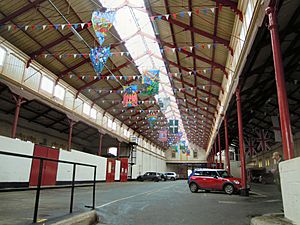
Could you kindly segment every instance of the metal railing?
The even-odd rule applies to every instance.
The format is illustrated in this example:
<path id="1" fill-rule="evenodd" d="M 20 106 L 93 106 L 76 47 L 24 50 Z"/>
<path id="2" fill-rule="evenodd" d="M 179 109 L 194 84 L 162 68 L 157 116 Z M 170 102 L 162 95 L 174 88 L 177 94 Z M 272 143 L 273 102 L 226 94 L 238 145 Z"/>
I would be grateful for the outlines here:
<path id="1" fill-rule="evenodd" d="M 92 202 L 92 206 L 90 206 L 90 208 L 95 209 L 95 201 L 96 195 L 95 197 L 96 179 L 96 171 L 97 167 L 98 166 L 81 163 L 72 162 L 68 161 L 51 159 L 47 158 L 32 156 L 22 154 L 7 152 L 0 151 L 0 155 L 5 155 L 17 157 L 35 159 L 40 160 L 39 170 L 38 177 L 38 183 L 36 187 L 14 188 L 4 189 L 0 189 L 0 192 L 24 191 L 32 190 L 36 190 L 35 202 L 34 209 L 33 222 L 36 223 L 37 221 L 39 205 L 40 195 L 40 191 L 44 189 L 52 189 L 71 188 L 70 206 L 69 211 L 71 214 L 73 211 L 73 205 L 74 193 L 75 187 L 93 187 Z M 53 162 L 69 164 L 73 165 L 72 178 L 71 185 L 44 187 L 42 187 L 42 181 L 43 169 L 44 161 L 51 161 Z M 75 185 L 76 169 L 77 165 L 81 166 L 92 167 L 94 168 L 93 180 L 93 184 L 79 184 Z"/>

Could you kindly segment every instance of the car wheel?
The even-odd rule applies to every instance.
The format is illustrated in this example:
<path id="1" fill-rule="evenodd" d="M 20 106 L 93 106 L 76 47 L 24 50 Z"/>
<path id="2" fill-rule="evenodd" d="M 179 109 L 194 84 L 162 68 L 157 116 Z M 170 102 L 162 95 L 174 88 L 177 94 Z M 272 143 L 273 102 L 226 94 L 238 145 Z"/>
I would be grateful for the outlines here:
<path id="1" fill-rule="evenodd" d="M 231 184 L 226 184 L 224 187 L 224 189 L 225 193 L 230 195 L 233 194 L 234 190 L 234 186 Z"/>
<path id="2" fill-rule="evenodd" d="M 267 184 L 266 180 L 264 179 L 263 178 L 261 182 L 263 185 Z"/>
<path id="3" fill-rule="evenodd" d="M 159 182 L 159 179 L 158 178 L 154 178 L 154 182 Z"/>
<path id="4" fill-rule="evenodd" d="M 194 193 L 198 192 L 198 187 L 196 183 L 191 183 L 189 186 L 191 192 Z"/>
<path id="5" fill-rule="evenodd" d="M 206 193 L 209 193 L 211 191 L 209 190 L 205 190 Z"/>
<path id="6" fill-rule="evenodd" d="M 175 178 L 173 177 L 171 177 L 171 181 L 175 181 Z"/>

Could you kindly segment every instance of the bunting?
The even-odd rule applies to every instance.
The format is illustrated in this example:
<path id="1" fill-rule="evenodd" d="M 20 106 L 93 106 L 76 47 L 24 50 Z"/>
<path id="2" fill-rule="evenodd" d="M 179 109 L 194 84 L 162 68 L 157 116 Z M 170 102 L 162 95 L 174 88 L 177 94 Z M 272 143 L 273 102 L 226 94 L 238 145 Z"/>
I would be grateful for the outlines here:
<path id="1" fill-rule="evenodd" d="M 150 113 L 148 116 L 148 121 L 150 125 L 150 127 L 153 127 L 155 122 L 157 121 L 157 115 L 154 113 Z"/>
<path id="2" fill-rule="evenodd" d="M 124 86 L 124 91 L 123 102 L 123 106 L 126 107 L 130 107 L 137 106 L 138 104 L 138 94 L 137 96 L 138 86 L 136 85 L 132 85 L 130 86 Z"/>

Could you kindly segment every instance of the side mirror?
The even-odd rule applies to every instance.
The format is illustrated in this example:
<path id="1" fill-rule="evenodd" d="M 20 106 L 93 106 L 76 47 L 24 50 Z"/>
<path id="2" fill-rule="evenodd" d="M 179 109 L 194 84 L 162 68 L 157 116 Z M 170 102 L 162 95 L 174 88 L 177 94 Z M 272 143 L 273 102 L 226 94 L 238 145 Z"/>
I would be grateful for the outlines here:
<path id="1" fill-rule="evenodd" d="M 216 175 L 213 177 L 216 179 L 218 179 L 218 176 Z"/>

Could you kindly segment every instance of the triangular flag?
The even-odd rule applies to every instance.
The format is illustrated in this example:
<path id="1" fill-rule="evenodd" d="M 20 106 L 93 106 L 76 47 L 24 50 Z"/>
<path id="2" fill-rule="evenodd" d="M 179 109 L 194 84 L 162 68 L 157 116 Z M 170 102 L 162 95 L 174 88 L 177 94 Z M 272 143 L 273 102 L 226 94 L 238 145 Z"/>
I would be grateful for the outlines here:
<path id="1" fill-rule="evenodd" d="M 172 51 L 175 52 L 176 48 L 172 48 Z"/>
<path id="2" fill-rule="evenodd" d="M 85 23 L 81 23 L 81 29 L 83 29 L 85 25 Z"/>
<path id="3" fill-rule="evenodd" d="M 125 55 L 124 54 L 124 52 L 121 52 L 121 56 Z"/>
<path id="4" fill-rule="evenodd" d="M 166 14 L 165 16 L 168 21 L 170 14 Z"/>
<path id="5" fill-rule="evenodd" d="M 73 55 L 74 59 L 77 57 L 77 54 L 75 54 Z"/>
<path id="6" fill-rule="evenodd" d="M 212 44 L 207 44 L 207 45 L 210 50 L 211 45 Z"/>
<path id="7" fill-rule="evenodd" d="M 25 31 L 27 30 L 29 26 L 26 26 L 24 27 Z"/>
<path id="8" fill-rule="evenodd" d="M 200 12 L 200 11 L 197 7 L 197 9 L 195 11 L 198 16 Z"/>
<path id="9" fill-rule="evenodd" d="M 46 54 L 45 53 L 44 58 L 47 58 L 48 55 Z"/>
<path id="10" fill-rule="evenodd" d="M 63 29 L 64 31 L 65 24 L 61 24 L 62 31 Z"/>
<path id="11" fill-rule="evenodd" d="M 177 16 L 176 13 L 174 13 L 172 14 L 174 19 L 176 19 Z"/>
<path id="12" fill-rule="evenodd" d="M 193 46 L 191 46 L 190 49 L 191 52 L 193 50 Z"/>
<path id="13" fill-rule="evenodd" d="M 210 8 L 210 9 L 214 15 L 215 12 L 215 8 Z"/>
<path id="14" fill-rule="evenodd" d="M 44 25 L 42 27 L 44 31 L 46 29 L 46 25 Z"/>
<path id="15" fill-rule="evenodd" d="M 220 3 L 219 7 L 219 11 L 222 11 L 222 5 Z"/>
<path id="16" fill-rule="evenodd" d="M 184 11 L 181 11 L 180 14 L 181 17 L 184 17 Z"/>
<path id="17" fill-rule="evenodd" d="M 188 11 L 189 18 L 190 17 L 191 17 L 192 12 L 190 11 Z"/>

